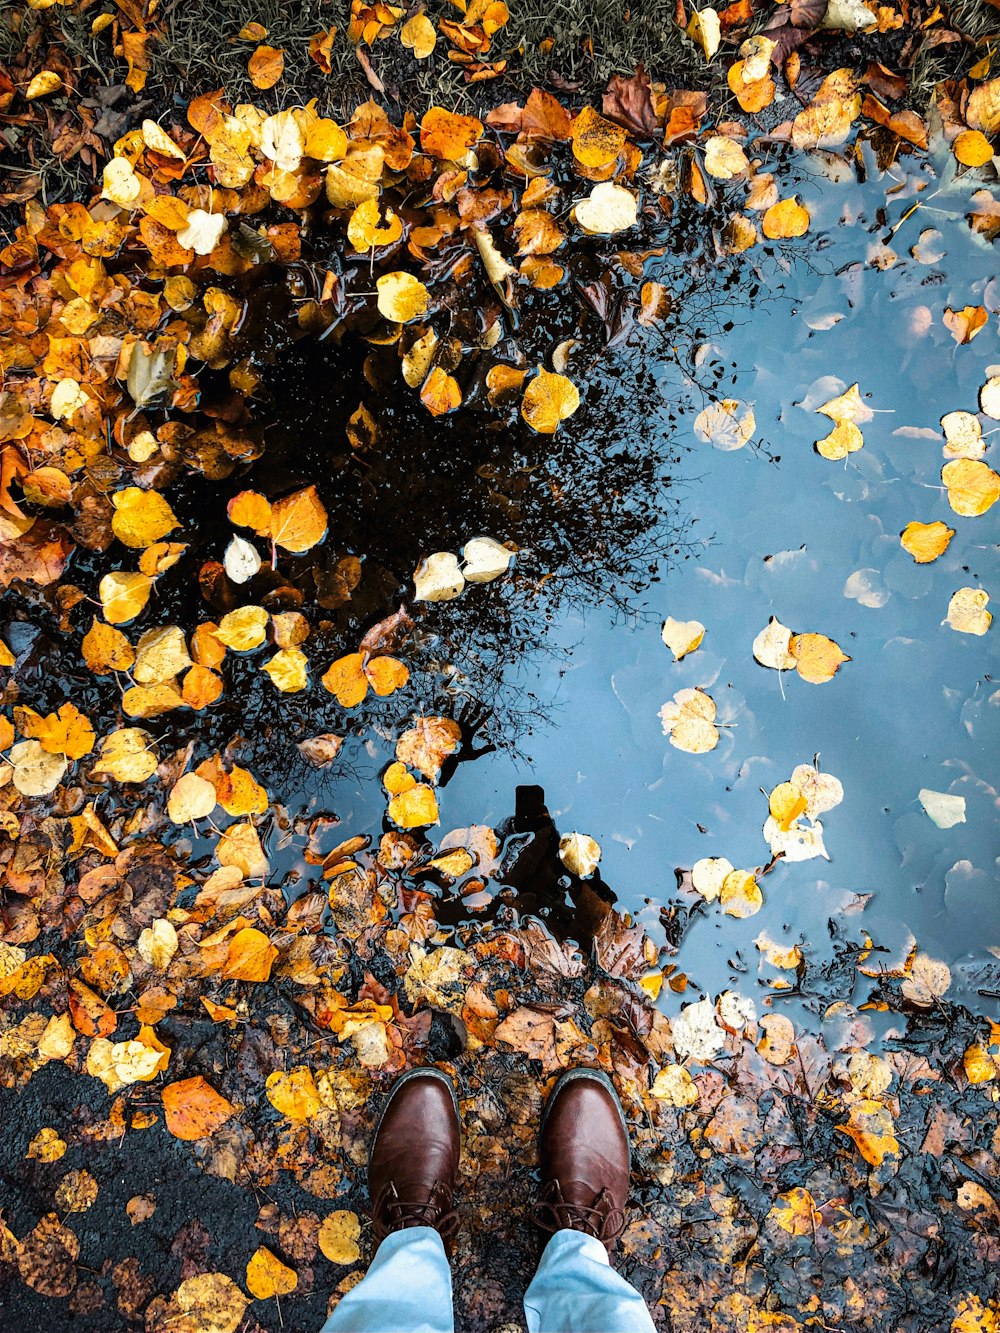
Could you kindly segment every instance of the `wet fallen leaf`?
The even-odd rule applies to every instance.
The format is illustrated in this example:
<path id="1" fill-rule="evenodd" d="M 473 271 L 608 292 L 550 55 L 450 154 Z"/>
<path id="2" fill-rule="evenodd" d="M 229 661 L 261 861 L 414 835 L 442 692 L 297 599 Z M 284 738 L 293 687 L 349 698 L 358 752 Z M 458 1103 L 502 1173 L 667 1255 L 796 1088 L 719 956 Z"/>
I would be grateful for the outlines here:
<path id="1" fill-rule="evenodd" d="M 992 614 L 987 609 L 989 594 L 984 588 L 969 588 L 958 589 L 951 597 L 948 608 L 946 621 L 954 630 L 964 633 L 983 636 L 988 630 L 992 622 Z"/>
<path id="2" fill-rule="evenodd" d="M 410 273 L 399 271 L 382 275 L 376 280 L 378 309 L 384 318 L 396 323 L 407 323 L 423 317 L 427 312 L 431 296 L 424 284 Z"/>
<path id="3" fill-rule="evenodd" d="M 746 445 L 753 437 L 756 427 L 756 421 L 753 406 L 734 399 L 726 399 L 709 405 L 700 411 L 695 419 L 693 427 L 695 434 L 701 439 L 724 451 L 733 451 Z"/>
<path id="4" fill-rule="evenodd" d="M 574 832 L 561 836 L 558 848 L 558 854 L 561 861 L 571 873 L 581 878 L 587 878 L 594 873 L 601 858 L 601 845 L 589 835 Z"/>
<path id="5" fill-rule="evenodd" d="M 705 634 L 705 626 L 697 621 L 678 621 L 669 616 L 664 623 L 661 634 L 664 644 L 672 651 L 675 661 L 679 661 L 686 655 L 694 651 L 700 646 Z"/>
<path id="6" fill-rule="evenodd" d="M 956 531 L 938 520 L 927 525 L 913 520 L 906 527 L 900 535 L 900 544 L 913 558 L 916 563 L 929 563 L 937 559 L 946 551 Z"/>
<path id="7" fill-rule="evenodd" d="M 696 688 L 677 691 L 672 701 L 663 705 L 659 713 L 664 734 L 668 735 L 672 745 L 689 753 L 700 754 L 709 752 L 718 745 L 719 734 L 715 725 L 716 707 L 710 696 L 702 690 Z"/>
<path id="8" fill-rule="evenodd" d="M 185 1140 L 196 1140 L 210 1135 L 236 1113 L 236 1108 L 225 1098 L 218 1094 L 201 1075 L 165 1085 L 161 1094 L 164 1108 L 167 1130 L 177 1138 Z"/>
<path id="9" fill-rule="evenodd" d="M 356 1264 L 360 1257 L 360 1248 L 358 1243 L 360 1236 L 360 1221 L 355 1213 L 345 1210 L 335 1210 L 326 1217 L 321 1224 L 318 1235 L 319 1249 L 330 1262 L 342 1265 Z"/>
<path id="10" fill-rule="evenodd" d="M 945 463 L 941 471 L 941 479 L 947 490 L 949 502 L 954 511 L 963 516 L 978 516 L 986 512 L 1000 497 L 1000 476 L 986 464 L 980 461 L 961 458 Z"/>
<path id="11" fill-rule="evenodd" d="M 124 490 L 113 493 L 111 497 L 115 510 L 112 520 L 112 529 L 116 537 L 129 547 L 141 549 L 152 545 L 180 526 L 169 504 L 159 492 L 127 486 Z"/>
<path id="12" fill-rule="evenodd" d="M 823 635 L 812 633 L 792 635 L 789 645 L 789 653 L 795 661 L 796 670 L 803 679 L 811 683 L 823 683 L 832 679 L 842 664 L 851 660 L 834 641 Z"/>
<path id="13" fill-rule="evenodd" d="M 549 372 L 539 365 L 537 373 L 528 383 L 523 396 L 521 407 L 521 415 L 531 428 L 542 434 L 554 434 L 560 422 L 573 414 L 579 406 L 580 396 L 576 386 L 565 375 Z"/>

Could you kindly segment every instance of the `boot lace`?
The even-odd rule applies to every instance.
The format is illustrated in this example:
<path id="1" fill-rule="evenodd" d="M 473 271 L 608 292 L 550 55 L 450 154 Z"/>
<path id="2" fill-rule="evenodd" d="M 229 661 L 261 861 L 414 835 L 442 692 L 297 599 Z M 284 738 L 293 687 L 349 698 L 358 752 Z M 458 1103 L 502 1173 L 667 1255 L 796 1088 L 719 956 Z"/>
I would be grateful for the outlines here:
<path id="1" fill-rule="evenodd" d="M 375 1202 L 372 1212 L 376 1239 L 380 1242 L 391 1232 L 419 1226 L 434 1227 L 444 1239 L 450 1239 L 458 1225 L 458 1213 L 451 1205 L 451 1194 L 442 1183 L 435 1183 L 425 1196 L 415 1199 L 404 1199 L 399 1196 L 394 1182 L 390 1181 L 383 1188 Z"/>
<path id="2" fill-rule="evenodd" d="M 531 1219 L 543 1232 L 552 1233 L 566 1228 L 584 1231 L 606 1244 L 617 1238 L 624 1229 L 626 1220 L 623 1211 L 615 1205 L 612 1197 L 606 1188 L 599 1191 L 591 1205 L 567 1201 L 557 1180 L 551 1180 L 543 1188 L 530 1213 Z"/>

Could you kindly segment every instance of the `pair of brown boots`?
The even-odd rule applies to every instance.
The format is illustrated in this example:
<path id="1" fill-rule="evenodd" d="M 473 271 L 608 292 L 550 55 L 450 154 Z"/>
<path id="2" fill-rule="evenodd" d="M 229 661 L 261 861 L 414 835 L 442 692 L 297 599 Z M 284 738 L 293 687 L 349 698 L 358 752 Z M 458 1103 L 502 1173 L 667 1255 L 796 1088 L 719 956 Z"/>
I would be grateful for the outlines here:
<path id="1" fill-rule="evenodd" d="M 610 1248 L 624 1226 L 630 1171 L 629 1137 L 621 1106 L 610 1079 L 598 1070 L 580 1068 L 566 1071 L 557 1082 L 546 1104 L 540 1131 L 541 1189 L 531 1217 L 540 1230 L 553 1233 L 566 1228 L 585 1231 Z M 456 1229 L 458 1218 L 453 1206 L 461 1143 L 457 1098 L 451 1079 L 440 1070 L 430 1068 L 411 1071 L 398 1078 L 380 1115 L 370 1152 L 368 1175 L 372 1214 L 378 1241 L 394 1231 L 417 1226 L 431 1226 L 447 1239 Z"/>

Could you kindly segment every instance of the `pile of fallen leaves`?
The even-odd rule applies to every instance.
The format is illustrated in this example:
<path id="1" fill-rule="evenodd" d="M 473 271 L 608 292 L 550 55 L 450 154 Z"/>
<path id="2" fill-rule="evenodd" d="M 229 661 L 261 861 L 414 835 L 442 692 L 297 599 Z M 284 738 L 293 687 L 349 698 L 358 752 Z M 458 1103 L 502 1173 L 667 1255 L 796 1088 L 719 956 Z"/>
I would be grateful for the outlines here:
<path id="1" fill-rule="evenodd" d="M 619 278 L 624 297 L 611 312 L 597 288 L 583 297 L 613 339 L 680 329 L 671 291 L 651 273 L 680 218 L 698 218 L 707 268 L 807 237 L 811 217 L 783 176 L 786 146 L 860 163 L 872 149 L 881 167 L 936 142 L 970 181 L 969 224 L 990 241 L 1000 233 L 995 184 L 1000 91 L 988 48 L 966 79 L 941 86 L 928 118 L 906 106 L 907 78 L 877 61 L 821 68 L 830 33 L 900 33 L 910 63 L 907 6 L 797 3 L 684 13 L 682 26 L 707 60 L 724 60 L 732 101 L 712 105 L 705 90 L 669 88 L 644 72 L 613 81 L 600 105 L 549 89 L 461 113 L 439 106 L 393 117 L 372 98 L 339 122 L 310 103 L 270 109 L 202 91 L 181 115 L 146 117 L 107 146 L 94 134 L 83 145 L 101 172 L 92 198 L 46 205 L 26 190 L 20 226 L 0 253 L 0 582 L 17 608 L 0 635 L 0 1084 L 27 1097 L 35 1076 L 73 1075 L 72 1116 L 33 1128 L 23 1154 L 42 1213 L 32 1226 L 0 1224 L 0 1284 L 66 1301 L 83 1318 L 116 1304 L 128 1327 L 237 1329 L 282 1322 L 264 1302 L 346 1290 L 361 1270 L 360 1180 L 375 1095 L 393 1073 L 428 1059 L 450 1060 L 462 1082 L 472 1240 L 459 1259 L 472 1325 L 490 1327 L 509 1306 L 481 1255 L 499 1227 L 520 1246 L 497 1182 L 526 1199 L 534 1121 L 546 1079 L 575 1060 L 612 1072 L 634 1126 L 641 1193 L 622 1249 L 670 1327 L 744 1329 L 865 1325 L 985 1333 L 996 1325 L 996 1089 L 1000 1084 L 1000 1034 L 947 1007 L 948 967 L 916 949 L 886 962 L 869 940 L 829 982 L 807 976 L 804 949 L 758 938 L 763 1002 L 736 991 L 686 1004 L 672 1023 L 655 1006 L 662 985 L 684 994 L 677 932 L 658 942 L 587 888 L 601 850 L 584 834 L 566 834 L 557 853 L 579 892 L 581 951 L 532 925 L 443 927 L 442 901 L 481 913 L 504 888 L 503 837 L 482 825 L 437 835 L 440 783 L 471 739 L 458 720 L 414 705 L 415 642 L 436 605 L 518 576 L 516 542 L 472 533 L 461 550 L 427 553 L 406 587 L 347 640 L 327 618 L 363 586 L 365 551 L 341 547 L 328 519 L 329 477 L 266 493 L 252 482 L 266 448 L 255 423 L 264 357 L 252 338 L 253 285 L 278 270 L 294 298 L 296 332 L 370 349 L 344 446 L 360 468 L 379 445 L 378 397 L 399 383 L 435 418 L 465 409 L 534 437 L 554 436 L 589 390 L 572 337 L 530 361 L 521 319 L 536 300 L 579 300 L 572 260 L 582 253 Z M 258 1213 L 259 1245 L 217 1272 L 189 1233 L 177 1251 L 182 1276 L 148 1278 L 132 1255 L 92 1279 L 73 1219 L 102 1204 L 104 1150 L 122 1140 L 186 1146 L 205 1174 L 250 1190 L 295 1189 Z M 377 839 L 296 808 L 241 762 L 238 735 L 207 739 L 216 710 L 238 700 L 248 671 L 263 673 L 276 701 L 298 694 L 341 721 L 300 741 L 306 763 L 334 767 L 347 732 L 365 735 L 374 702 L 393 699 L 395 756 L 383 773 L 385 832 Z M 678 911 L 751 916 L 775 864 L 825 854 L 821 817 L 841 800 L 837 780 L 804 763 L 766 797 L 767 864 L 741 869 L 718 857 L 681 871 Z M 346 38 L 361 52 L 391 41 L 428 60 L 442 37 L 477 86 L 507 72 L 491 47 L 509 17 L 497 0 L 433 24 L 423 11 L 353 0 Z M 955 411 L 942 476 L 953 512 L 975 518 L 1000 495 L 973 413 Z M 751 647 L 759 663 L 821 685 L 851 659 L 826 635 L 770 622 Z M 0 86 L 7 126 L 76 87 L 72 61 L 37 43 Z M 671 745 L 700 755 L 718 743 L 715 701 L 700 689 L 679 691 L 660 713 Z M 129 61 L 129 88 L 142 91 L 157 15 L 122 5 L 94 21 Z M 55 628 L 87 690 L 54 698 L 18 628 L 36 618 Z M 835 424 L 816 450 L 834 461 L 861 447 L 865 405 L 855 389 L 819 407 Z M 755 432 L 752 410 L 726 399 L 701 413 L 694 431 L 721 448 L 740 448 Z M 293 900 L 271 880 L 264 835 L 300 843 L 310 880 Z M 927 1051 L 876 1054 L 865 1010 L 900 1015 Z M 280 95 L 283 56 L 249 23 L 251 81 Z M 954 532 L 940 521 L 909 524 L 901 544 L 920 563 L 941 554 Z M 956 630 L 986 632 L 984 593 L 961 589 L 947 613 Z M 824 1039 L 796 1029 L 780 1002 L 806 987 Z M 678 659 L 698 648 L 704 626 L 668 621 L 663 638 Z M 974 308 L 946 312 L 957 341 L 971 341 L 987 318 Z M 751 118 L 791 96 L 797 112 L 760 134 Z M 214 555 L 191 551 L 205 522 L 226 533 Z M 925 1215 L 896 1206 L 895 1190 L 937 1200 Z M 127 1200 L 134 1227 L 154 1216 L 155 1196 Z M 325 31 L 309 47 L 320 70 L 338 34 Z M 982 389 L 982 413 L 999 417 L 994 378 Z M 720 1269 L 741 1275 L 723 1296 L 716 1289 Z M 246 482 L 224 505 L 215 483 Z M 827 1257 L 837 1258 L 836 1282 L 820 1285 Z M 932 819 L 954 814 L 927 791 Z"/>

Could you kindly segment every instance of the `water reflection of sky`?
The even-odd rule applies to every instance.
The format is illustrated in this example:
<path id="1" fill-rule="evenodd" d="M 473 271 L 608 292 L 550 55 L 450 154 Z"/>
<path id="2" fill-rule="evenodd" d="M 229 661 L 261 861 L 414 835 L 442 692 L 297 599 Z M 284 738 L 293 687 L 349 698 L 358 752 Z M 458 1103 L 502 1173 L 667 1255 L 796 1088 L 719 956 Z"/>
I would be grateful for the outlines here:
<path id="1" fill-rule="evenodd" d="M 655 619 L 629 626 L 601 608 L 567 611 L 550 631 L 570 654 L 511 664 L 509 686 L 534 691 L 551 719 L 523 739 L 517 756 L 499 752 L 460 766 L 441 794 L 442 830 L 510 816 L 517 784 L 540 784 L 560 831 L 585 830 L 603 846 L 602 874 L 622 902 L 655 926 L 660 904 L 676 893 L 674 869 L 706 856 L 725 856 L 737 866 L 763 865 L 770 855 L 761 834 L 768 790 L 815 754 L 845 784 L 845 802 L 824 818 L 830 860 L 779 866 L 762 881 L 766 904 L 757 916 L 738 922 L 712 907 L 694 923 L 677 960 L 696 989 L 714 992 L 757 975 L 756 935 L 805 944 L 813 960 L 830 955 L 829 919 L 840 911 L 843 935 L 860 942 L 864 930 L 897 953 L 911 935 L 926 953 L 956 965 L 954 990 L 979 1010 L 996 1004 L 975 995 L 988 981 L 989 948 L 1000 946 L 995 837 L 995 684 L 997 628 L 980 638 L 957 633 L 943 622 L 952 592 L 980 581 L 996 595 L 993 515 L 966 519 L 952 513 L 941 485 L 940 415 L 955 408 L 976 409 L 978 388 L 1000 357 L 996 317 L 969 346 L 958 346 L 940 320 L 944 307 L 983 303 L 991 255 L 970 236 L 961 211 L 917 213 L 894 238 L 899 263 L 884 271 L 866 262 L 886 184 L 836 186 L 818 173 L 800 192 L 813 214 L 811 262 L 769 269 L 772 295 L 699 356 L 727 367 L 717 393 L 753 402 L 761 447 L 726 453 L 691 439 L 689 508 L 714 543 L 653 586 L 644 600 Z M 832 682 L 819 686 L 757 666 L 750 643 L 773 614 L 794 630 L 829 634 L 853 658 Z M 717 750 L 697 757 L 673 748 L 661 731 L 657 710 L 679 688 L 709 689 L 725 727 Z M 823 401 L 856 380 L 875 411 L 862 451 L 837 464 L 821 459 L 811 447 L 832 423 L 797 404 Z M 918 567 L 898 544 L 905 523 L 941 519 L 958 531 L 944 557 Z M 703 647 L 676 665 L 660 639 L 659 624 L 667 614 L 707 625 Z M 938 829 L 916 801 L 923 787 L 964 795 L 968 819 L 948 830 Z M 351 790 L 364 827 L 368 780 L 338 786 L 337 811 L 352 832 Z M 908 253 L 925 226 L 941 231 L 939 262 L 919 264 Z M 665 397 L 677 393 L 678 369 L 664 366 L 658 380 Z M 874 894 L 863 914 L 849 914 L 856 894 Z"/>

